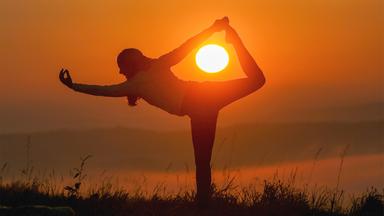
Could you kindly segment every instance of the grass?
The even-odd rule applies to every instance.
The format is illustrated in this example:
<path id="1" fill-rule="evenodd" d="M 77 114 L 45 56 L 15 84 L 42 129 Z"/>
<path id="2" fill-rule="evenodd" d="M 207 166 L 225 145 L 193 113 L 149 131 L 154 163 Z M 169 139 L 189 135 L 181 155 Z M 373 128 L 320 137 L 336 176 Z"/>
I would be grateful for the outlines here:
<path id="1" fill-rule="evenodd" d="M 371 188 L 361 195 L 356 197 L 350 197 L 350 204 L 346 206 L 341 205 L 346 197 L 343 190 L 335 189 L 319 188 L 311 189 L 294 187 L 294 181 L 282 181 L 278 180 L 264 181 L 263 187 L 259 190 L 253 185 L 241 188 L 235 186 L 230 178 L 227 184 L 220 188 L 213 186 L 214 190 L 212 201 L 209 206 L 203 209 L 198 207 L 194 201 L 195 191 L 181 191 L 176 194 L 161 193 L 161 189 L 155 191 L 148 197 L 138 191 L 130 192 L 114 186 L 111 182 L 106 182 L 85 192 L 80 193 L 84 177 L 84 167 L 88 156 L 82 159 L 81 164 L 72 175 L 73 183 L 63 187 L 59 187 L 50 180 L 41 180 L 36 177 L 32 177 L 31 170 L 22 170 L 22 174 L 27 176 L 19 180 L 6 183 L 0 180 L 0 205 L 14 207 L 28 205 L 69 206 L 79 215 L 190 215 L 270 215 L 330 215 L 335 216 L 352 215 L 383 216 L 384 191 L 379 191 L 375 188 Z"/>
<path id="2" fill-rule="evenodd" d="M 259 192 L 251 186 L 242 189 L 240 194 L 234 194 L 229 191 L 220 191 L 216 189 L 210 206 L 204 209 L 198 208 L 194 201 L 194 191 L 186 192 L 173 195 L 161 196 L 154 194 L 150 197 L 145 197 L 122 190 L 106 190 L 102 188 L 92 191 L 84 195 L 74 195 L 70 193 L 66 193 L 65 190 L 60 193 L 52 193 L 43 190 L 43 186 L 38 183 L 27 184 L 20 182 L 16 182 L 0 185 L 0 204 L 7 206 L 38 205 L 59 206 L 70 206 L 79 215 L 379 215 L 383 215 L 383 194 L 372 188 L 361 196 L 352 198 L 351 206 L 343 208 L 340 202 L 334 205 L 333 196 L 344 196 L 341 191 L 322 190 L 312 191 L 299 190 L 286 183 L 279 181 L 269 182 L 265 181 L 263 189 Z"/>
<path id="3" fill-rule="evenodd" d="M 5 182 L 7 163 L 0 167 L 0 215 L 2 206 L 14 207 L 35 205 L 54 206 L 67 206 L 72 208 L 78 215 L 93 216 L 112 215 L 120 216 L 131 215 L 136 216 L 147 215 L 220 215 L 224 216 L 228 215 L 289 216 L 308 215 L 317 216 L 342 216 L 347 215 L 358 216 L 384 216 L 384 190 L 379 190 L 372 188 L 357 196 L 347 197 L 342 189 L 339 189 L 339 182 L 346 148 L 341 157 L 337 185 L 334 189 L 324 187 L 310 188 L 306 186 L 300 188 L 295 186 L 295 172 L 290 179 L 283 181 L 276 178 L 269 181 L 264 181 L 261 189 L 252 184 L 241 188 L 234 184 L 234 178 L 228 172 L 226 183 L 220 187 L 213 185 L 213 195 L 209 206 L 202 208 L 198 207 L 195 201 L 195 192 L 191 190 L 181 190 L 175 194 L 167 193 L 166 187 L 160 183 L 149 195 L 140 190 L 128 191 L 116 185 L 110 180 L 102 180 L 99 185 L 90 187 L 86 190 L 83 186 L 86 180 L 85 165 L 90 156 L 83 157 L 78 168 L 74 168 L 70 174 L 71 182 L 63 183 L 63 177 L 58 177 L 53 171 L 47 175 L 37 174 L 29 160 L 29 148 L 27 148 L 27 160 L 26 167 L 20 171 L 21 175 L 19 179 Z M 350 199 L 347 205 L 343 204 L 346 199 Z"/>

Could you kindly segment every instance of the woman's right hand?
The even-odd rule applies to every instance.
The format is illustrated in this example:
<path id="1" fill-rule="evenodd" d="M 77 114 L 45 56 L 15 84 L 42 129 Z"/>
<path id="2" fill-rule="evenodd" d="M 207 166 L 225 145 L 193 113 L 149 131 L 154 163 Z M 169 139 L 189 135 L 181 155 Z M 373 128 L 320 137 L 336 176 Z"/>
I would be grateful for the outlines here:
<path id="1" fill-rule="evenodd" d="M 72 89 L 73 87 L 73 83 L 70 75 L 68 70 L 66 69 L 61 69 L 60 73 L 59 74 L 59 78 L 62 83 L 68 87 Z"/>

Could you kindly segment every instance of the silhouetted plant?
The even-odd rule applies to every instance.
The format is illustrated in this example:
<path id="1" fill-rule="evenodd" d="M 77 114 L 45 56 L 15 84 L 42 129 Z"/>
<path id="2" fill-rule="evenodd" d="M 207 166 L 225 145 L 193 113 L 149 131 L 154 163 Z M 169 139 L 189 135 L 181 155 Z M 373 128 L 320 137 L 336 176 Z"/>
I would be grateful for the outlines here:
<path id="1" fill-rule="evenodd" d="M 24 176 L 24 180 L 26 184 L 34 184 L 35 181 L 37 181 L 37 179 L 33 179 L 33 174 L 34 168 L 32 165 L 32 161 L 30 156 L 31 146 L 31 138 L 33 138 L 29 135 L 27 136 L 26 149 L 26 163 L 25 167 L 20 170 L 22 175 Z"/>
<path id="2" fill-rule="evenodd" d="M 4 177 L 4 175 L 5 171 L 8 166 L 8 164 L 6 161 L 2 166 L 0 170 L 0 185 L 2 185 Z"/>
<path id="3" fill-rule="evenodd" d="M 355 216 L 360 215 L 365 215 L 369 216 L 378 215 L 384 215 L 384 191 L 381 195 L 376 188 L 372 188 L 365 194 L 364 194 L 360 197 L 356 198 L 352 200 L 352 205 L 349 212 L 349 215 Z"/>
<path id="4" fill-rule="evenodd" d="M 71 186 L 65 186 L 64 188 L 67 192 L 70 197 L 77 197 L 79 196 L 80 188 L 82 184 L 82 181 L 85 179 L 86 175 L 87 174 L 83 174 L 86 161 L 92 157 L 91 155 L 87 155 L 86 157 L 82 158 L 80 158 L 81 162 L 80 166 L 81 167 L 72 169 L 75 171 L 72 177 L 75 181 L 73 185 Z"/>

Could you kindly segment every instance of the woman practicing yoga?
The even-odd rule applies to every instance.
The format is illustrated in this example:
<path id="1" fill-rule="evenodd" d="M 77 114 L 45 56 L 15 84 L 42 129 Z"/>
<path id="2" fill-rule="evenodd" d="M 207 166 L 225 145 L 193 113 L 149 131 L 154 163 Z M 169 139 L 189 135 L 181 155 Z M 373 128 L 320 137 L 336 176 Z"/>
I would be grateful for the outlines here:
<path id="1" fill-rule="evenodd" d="M 217 118 L 220 110 L 227 105 L 257 90 L 265 84 L 265 77 L 253 58 L 243 44 L 237 33 L 229 24 L 228 17 L 216 21 L 210 27 L 188 40 L 178 48 L 158 58 L 150 58 L 143 55 L 139 50 L 132 48 L 123 50 L 117 57 L 117 62 L 121 72 L 127 80 L 119 84 L 103 86 L 73 83 L 68 70 L 62 69 L 59 75 L 61 82 L 75 91 L 98 96 L 119 97 L 127 97 L 129 105 L 135 106 L 138 99 L 142 98 L 150 104 L 162 109 L 172 114 L 180 116 L 186 115 L 190 118 L 196 169 L 197 202 L 202 203 L 208 203 L 212 193 L 211 182 L 211 171 L 210 162 L 215 136 Z M 226 31 L 226 40 L 234 46 L 241 66 L 247 77 L 233 80 L 214 82 L 208 81 L 204 82 L 184 81 L 177 78 L 170 69 L 188 55 L 192 50 L 200 45 L 213 34 L 222 30 Z"/>

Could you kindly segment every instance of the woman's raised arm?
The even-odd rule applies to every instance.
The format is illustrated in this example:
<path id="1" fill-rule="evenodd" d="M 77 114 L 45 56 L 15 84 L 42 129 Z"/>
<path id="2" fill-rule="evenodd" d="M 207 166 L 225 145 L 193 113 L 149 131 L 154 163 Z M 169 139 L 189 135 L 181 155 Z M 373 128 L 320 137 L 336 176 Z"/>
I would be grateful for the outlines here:
<path id="1" fill-rule="evenodd" d="M 166 54 L 161 56 L 158 60 L 163 64 L 165 64 L 169 66 L 171 66 L 175 65 L 185 58 L 191 51 L 202 43 L 206 40 L 213 34 L 216 32 L 222 31 L 228 23 L 229 21 L 227 17 L 224 17 L 224 18 L 216 20 L 212 25 L 198 34 L 189 39 L 181 45 L 181 46 Z"/>

